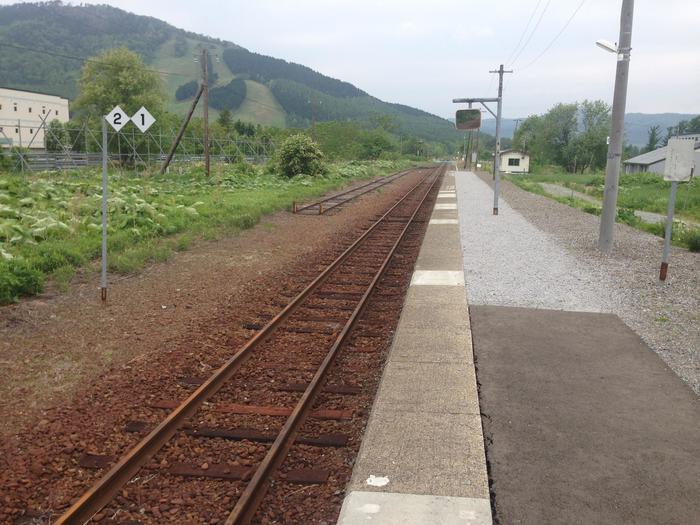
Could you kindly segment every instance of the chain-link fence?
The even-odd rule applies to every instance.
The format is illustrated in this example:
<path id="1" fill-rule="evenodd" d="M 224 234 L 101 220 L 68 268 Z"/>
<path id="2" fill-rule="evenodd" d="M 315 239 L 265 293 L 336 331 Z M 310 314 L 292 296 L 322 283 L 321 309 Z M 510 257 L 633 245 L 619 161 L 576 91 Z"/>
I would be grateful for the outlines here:
<path id="1" fill-rule="evenodd" d="M 60 123 L 56 121 L 49 124 L 44 120 L 38 125 L 32 125 L 28 143 L 17 142 L 12 138 L 12 130 L 18 137 L 27 136 L 21 121 L 0 126 L 0 145 L 4 154 L 9 157 L 12 169 L 19 171 L 51 171 L 71 169 L 102 164 L 102 132 L 98 124 L 86 122 L 81 125 Z M 162 165 L 176 138 L 176 130 L 163 128 L 156 125 L 143 134 L 135 129 L 116 131 L 108 129 L 108 159 L 111 164 L 124 167 L 143 168 Z M 244 160 L 250 162 L 265 162 L 275 153 L 275 143 L 267 137 L 243 137 L 234 133 L 223 135 L 210 135 L 210 158 L 212 162 L 232 163 Z M 202 134 L 188 130 L 182 137 L 172 161 L 177 163 L 200 162 L 204 160 L 204 140 Z"/>

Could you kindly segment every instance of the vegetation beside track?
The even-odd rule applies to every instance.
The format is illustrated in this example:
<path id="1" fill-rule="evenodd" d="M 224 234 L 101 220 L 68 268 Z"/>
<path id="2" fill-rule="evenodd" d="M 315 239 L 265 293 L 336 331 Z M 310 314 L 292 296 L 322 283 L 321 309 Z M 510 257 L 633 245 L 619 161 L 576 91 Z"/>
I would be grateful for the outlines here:
<path id="1" fill-rule="evenodd" d="M 109 228 L 108 233 L 109 269 L 118 273 L 132 273 L 148 263 L 167 260 L 175 251 L 185 250 L 197 237 L 211 239 L 254 226 L 265 214 L 291 207 L 292 202 L 312 198 L 356 180 L 390 174 L 410 166 L 410 161 L 334 162 L 325 175 L 313 177 L 305 176 L 286 178 L 278 175 L 268 167 L 242 163 L 215 168 L 209 181 L 205 178 L 201 167 L 175 168 L 165 177 L 154 173 L 114 172 L 109 173 Z M 94 169 L 67 172 L 31 174 L 0 173 L 0 304 L 6 304 L 41 292 L 47 279 L 65 288 L 78 268 L 86 266 L 99 257 L 101 241 L 101 173 Z"/>
<path id="2" fill-rule="evenodd" d="M 633 213 L 638 210 L 666 215 L 671 183 L 663 180 L 662 176 L 651 173 L 621 175 L 618 199 L 618 208 L 617 221 L 662 237 L 664 236 L 664 223 L 646 223 Z M 556 184 L 590 196 L 602 202 L 604 187 L 604 173 L 582 174 L 570 174 L 554 172 L 546 172 L 532 175 L 510 175 L 506 178 L 521 188 L 531 192 L 540 194 L 592 214 L 601 215 L 601 206 L 573 196 L 564 197 L 551 194 L 540 183 Z M 700 251 L 700 229 L 693 225 L 700 223 L 700 182 L 697 178 L 679 185 L 676 204 L 676 220 L 674 224 L 673 239 L 674 244 L 688 248 L 692 251 Z"/>

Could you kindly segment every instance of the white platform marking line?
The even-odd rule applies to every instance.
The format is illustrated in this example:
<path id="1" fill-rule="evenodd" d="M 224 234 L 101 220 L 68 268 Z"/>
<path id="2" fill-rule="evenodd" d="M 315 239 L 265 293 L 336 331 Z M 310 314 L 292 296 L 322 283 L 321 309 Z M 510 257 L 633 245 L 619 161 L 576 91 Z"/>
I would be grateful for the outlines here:
<path id="1" fill-rule="evenodd" d="M 457 206 L 456 203 L 439 203 L 437 204 L 436 204 L 434 209 L 437 210 L 457 210 Z"/>
<path id="2" fill-rule="evenodd" d="M 413 274 L 410 285 L 413 286 L 427 285 L 438 286 L 464 286 L 465 284 L 463 271 L 447 271 L 425 270 L 416 270 Z"/>
<path id="3" fill-rule="evenodd" d="M 429 221 L 429 225 L 458 225 L 459 223 L 457 219 L 432 219 Z"/>

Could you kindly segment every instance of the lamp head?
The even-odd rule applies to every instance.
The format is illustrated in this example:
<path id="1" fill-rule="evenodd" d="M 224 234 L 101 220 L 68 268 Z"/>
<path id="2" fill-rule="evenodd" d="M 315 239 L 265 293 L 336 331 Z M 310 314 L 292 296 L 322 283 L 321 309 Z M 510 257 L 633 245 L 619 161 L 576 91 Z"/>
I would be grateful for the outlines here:
<path id="1" fill-rule="evenodd" d="M 612 42 L 605 40 L 596 40 L 596 45 L 600 48 L 609 52 L 614 53 L 618 53 L 619 49 L 616 43 L 614 45 Z"/>

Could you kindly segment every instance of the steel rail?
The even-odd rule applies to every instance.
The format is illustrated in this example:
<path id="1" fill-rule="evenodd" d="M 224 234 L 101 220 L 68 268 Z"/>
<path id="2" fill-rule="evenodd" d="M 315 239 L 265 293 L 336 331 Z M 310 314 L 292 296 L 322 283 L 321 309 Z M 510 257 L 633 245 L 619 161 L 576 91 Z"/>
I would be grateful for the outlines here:
<path id="1" fill-rule="evenodd" d="M 249 356 L 253 349 L 270 337 L 284 320 L 295 311 L 306 297 L 323 283 L 330 274 L 351 255 L 372 232 L 399 206 L 428 179 L 428 175 L 413 187 L 371 226 L 285 307 L 250 339 L 208 379 L 200 386 L 181 404 L 176 408 L 144 438 L 119 459 L 117 463 L 85 492 L 68 510 L 55 521 L 53 525 L 81 525 L 87 522 L 116 496 L 121 489 L 141 468 L 144 464 L 166 444 L 184 422 L 196 412 L 202 404 L 225 384 Z"/>
<path id="2" fill-rule="evenodd" d="M 386 270 L 399 245 L 437 182 L 445 170 L 445 164 L 435 169 L 431 175 L 435 175 L 434 179 L 411 215 L 355 309 L 323 361 L 268 452 L 257 468 L 255 473 L 226 521 L 224 525 L 246 525 L 251 522 L 261 502 L 266 494 L 269 478 L 284 460 L 298 430 L 323 386 L 326 375 L 350 332 L 364 310 L 373 291 Z"/>
<path id="3" fill-rule="evenodd" d="M 408 174 L 418 168 L 412 168 L 384 178 L 384 180 L 379 179 L 375 179 L 367 183 L 330 196 L 299 207 L 294 203 L 293 213 L 299 213 L 318 206 L 319 208 L 319 215 L 327 211 L 367 193 L 392 182 Z M 364 188 L 369 186 L 373 186 L 372 187 L 333 206 L 325 208 L 322 205 L 327 202 Z"/>

